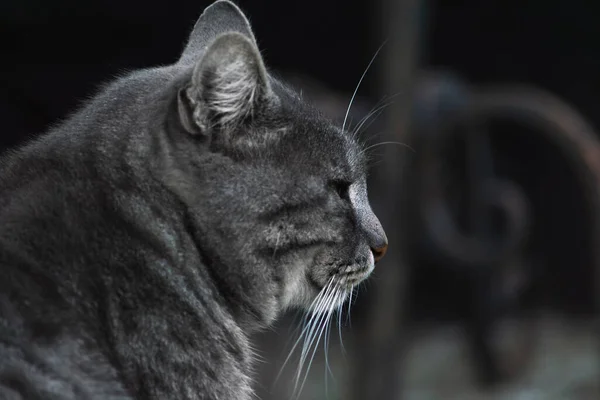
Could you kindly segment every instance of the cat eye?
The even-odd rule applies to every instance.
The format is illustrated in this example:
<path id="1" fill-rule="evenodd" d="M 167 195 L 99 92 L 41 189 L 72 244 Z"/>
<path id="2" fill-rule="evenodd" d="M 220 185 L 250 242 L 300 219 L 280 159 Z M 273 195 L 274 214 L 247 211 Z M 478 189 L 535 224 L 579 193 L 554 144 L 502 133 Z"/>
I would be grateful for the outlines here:
<path id="1" fill-rule="evenodd" d="M 340 198 L 344 200 L 348 200 L 349 198 L 349 188 L 351 184 L 349 182 L 341 180 L 334 180 L 330 182 L 330 186 L 334 189 Z"/>

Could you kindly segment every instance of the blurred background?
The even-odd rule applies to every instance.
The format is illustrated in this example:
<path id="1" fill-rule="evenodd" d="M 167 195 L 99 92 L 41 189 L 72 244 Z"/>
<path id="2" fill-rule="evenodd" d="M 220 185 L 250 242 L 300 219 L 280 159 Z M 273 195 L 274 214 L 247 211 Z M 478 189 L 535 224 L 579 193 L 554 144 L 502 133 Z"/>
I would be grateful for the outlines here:
<path id="1" fill-rule="evenodd" d="M 469 0 L 291 1 L 241 0 L 237 2 L 249 16 L 265 60 L 274 72 L 288 79 L 332 118 L 342 121 L 355 88 L 368 65 L 372 63 L 359 88 L 349 114 L 349 124 L 371 148 L 370 198 L 390 238 L 390 250 L 369 281 L 358 289 L 349 307 L 332 321 L 326 352 L 322 337 L 299 399 L 600 399 L 600 363 L 598 319 L 600 289 L 599 202 L 600 152 L 596 127 L 600 126 L 600 26 L 597 22 L 600 3 L 581 0 Z M 70 114 L 105 82 L 129 70 L 175 62 L 198 15 L 211 1 L 71 0 L 3 0 L 0 4 L 0 37 L 2 52 L 0 83 L 1 152 L 37 135 Z M 256 386 L 260 399 L 286 399 L 298 394 L 294 387 L 300 353 L 297 347 L 283 369 L 302 325 L 301 315 L 289 314 L 270 330 L 256 336 L 257 351 L 264 360 L 257 364 Z"/>

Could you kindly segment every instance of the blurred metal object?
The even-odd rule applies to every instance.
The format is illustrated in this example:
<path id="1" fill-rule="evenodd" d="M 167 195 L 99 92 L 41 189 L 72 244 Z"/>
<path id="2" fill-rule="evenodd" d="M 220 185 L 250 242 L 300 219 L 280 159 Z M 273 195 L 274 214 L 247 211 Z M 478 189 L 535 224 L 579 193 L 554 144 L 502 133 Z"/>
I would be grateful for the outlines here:
<path id="1" fill-rule="evenodd" d="M 495 88 L 471 91 L 462 83 L 450 76 L 440 76 L 436 83 L 442 88 L 434 97 L 437 108 L 423 103 L 425 113 L 436 118 L 420 121 L 420 136 L 416 138 L 417 157 L 412 188 L 416 190 L 412 207 L 419 227 L 438 259 L 464 269 L 473 279 L 475 286 L 472 300 L 473 308 L 467 328 L 472 352 L 478 365 L 477 369 L 482 384 L 496 384 L 517 374 L 529 365 L 532 359 L 537 332 L 535 322 L 529 318 L 524 319 L 514 348 L 508 353 L 495 348 L 491 337 L 497 321 L 508 309 L 504 306 L 513 299 L 492 299 L 494 295 L 502 292 L 499 287 L 514 277 L 515 270 L 508 267 L 521 263 L 519 274 L 528 274 L 527 267 L 519 259 L 529 231 L 531 211 L 527 198 L 515 183 L 495 176 L 492 151 L 486 126 L 494 120 L 507 120 L 524 125 L 540 134 L 539 138 L 558 147 L 575 170 L 587 196 L 593 227 L 589 233 L 596 244 L 600 238 L 600 149 L 595 132 L 578 113 L 553 95 L 534 88 L 524 86 Z M 465 142 L 466 195 L 461 200 L 466 206 L 462 225 L 454 207 L 449 204 L 445 191 L 447 172 L 441 160 L 448 148 L 449 138 L 460 136 Z M 600 255 L 595 245 L 592 259 L 597 281 L 600 274 Z M 450 109 L 441 107 L 443 97 L 452 99 Z M 494 222 L 493 214 L 502 216 L 502 224 Z M 501 296 L 510 297 L 517 293 L 506 292 Z M 597 282 L 596 293 L 600 293 L 600 282 Z"/>
<path id="2" fill-rule="evenodd" d="M 446 257 L 457 263 L 468 266 L 495 265 L 508 261 L 521 245 L 527 234 L 529 220 L 527 200 L 520 189 L 514 183 L 494 176 L 494 163 L 489 134 L 485 126 L 489 113 L 495 112 L 495 106 L 486 107 L 485 96 L 470 93 L 465 85 L 459 90 L 461 83 L 450 77 L 441 81 L 445 86 L 444 91 L 440 91 L 439 96 L 450 90 L 454 91 L 454 110 L 441 114 L 443 110 L 438 111 L 437 125 L 431 125 L 431 119 L 428 125 L 420 128 L 419 153 L 416 164 L 419 195 L 422 223 L 435 248 Z M 440 162 L 449 137 L 452 134 L 466 137 L 467 204 L 466 235 L 457 225 L 444 197 L 444 166 Z M 493 232 L 491 214 L 498 211 L 502 213 L 505 223 L 505 230 L 499 234 Z"/>

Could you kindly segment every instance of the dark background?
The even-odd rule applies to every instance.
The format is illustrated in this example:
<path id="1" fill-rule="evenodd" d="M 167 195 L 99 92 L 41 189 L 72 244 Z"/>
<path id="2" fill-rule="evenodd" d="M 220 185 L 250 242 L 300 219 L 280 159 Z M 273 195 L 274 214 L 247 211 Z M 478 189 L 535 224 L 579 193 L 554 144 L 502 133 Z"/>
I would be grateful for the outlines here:
<path id="1" fill-rule="evenodd" d="M 29 135 L 40 132 L 65 115 L 94 92 L 98 85 L 129 69 L 172 62 L 176 59 L 196 18 L 210 1 L 175 0 L 167 1 L 151 1 L 3 0 L 0 6 L 0 40 L 2 44 L 2 72 L 0 76 L 0 106 L 4 126 L 0 146 L 10 145 Z M 421 51 L 423 65 L 449 67 L 472 82 L 528 82 L 553 91 L 578 108 L 597 126 L 600 122 L 597 111 L 600 101 L 595 92 L 600 88 L 600 3 L 590 0 L 468 0 L 464 1 L 434 1 L 429 3 Z M 290 1 L 240 0 L 239 4 L 250 17 L 268 64 L 275 69 L 301 71 L 324 82 L 334 89 L 351 93 L 366 64 L 384 38 L 377 3 L 369 1 Z M 369 94 L 370 76 L 363 88 L 362 94 Z"/>

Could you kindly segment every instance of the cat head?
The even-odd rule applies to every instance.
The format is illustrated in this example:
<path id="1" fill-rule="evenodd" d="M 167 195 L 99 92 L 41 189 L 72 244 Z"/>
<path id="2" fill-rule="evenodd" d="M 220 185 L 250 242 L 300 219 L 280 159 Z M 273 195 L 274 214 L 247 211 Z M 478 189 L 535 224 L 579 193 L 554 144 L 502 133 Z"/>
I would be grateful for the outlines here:
<path id="1" fill-rule="evenodd" d="M 291 307 L 310 308 L 319 294 L 325 308 L 339 307 L 354 287 L 369 276 L 387 248 L 387 238 L 368 202 L 366 180 L 367 168 L 364 151 L 356 139 L 303 101 L 299 95 L 267 71 L 248 21 L 239 8 L 229 1 L 218 1 L 206 9 L 199 19 L 177 64 L 185 73 L 179 83 L 173 101 L 172 122 L 169 134 L 175 144 L 172 151 L 173 168 L 179 172 L 170 175 L 170 184 L 179 192 L 194 216 L 198 243 L 217 281 L 222 282 L 230 299 L 246 311 L 267 321 L 283 309 Z"/>

